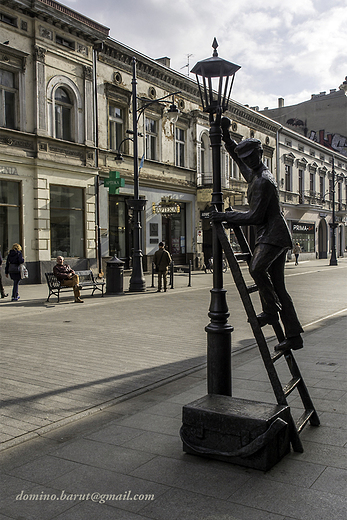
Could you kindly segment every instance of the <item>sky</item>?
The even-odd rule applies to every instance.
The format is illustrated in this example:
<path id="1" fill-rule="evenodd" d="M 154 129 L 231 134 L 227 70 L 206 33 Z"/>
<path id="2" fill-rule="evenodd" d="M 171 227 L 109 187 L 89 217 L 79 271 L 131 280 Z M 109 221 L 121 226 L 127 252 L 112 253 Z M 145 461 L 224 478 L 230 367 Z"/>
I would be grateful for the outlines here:
<path id="1" fill-rule="evenodd" d="M 212 55 L 212 43 L 215 36 L 219 45 L 218 52 L 220 57 L 241 66 L 236 75 L 231 97 L 243 105 L 274 108 L 278 107 L 278 98 L 284 98 L 286 106 L 309 100 L 312 95 L 338 88 L 347 75 L 347 5 L 346 0 L 96 0 L 61 0 L 61 3 L 90 18 L 110 28 L 109 36 L 153 59 L 168 56 L 171 60 L 171 68 L 185 75 L 192 69 L 195 63 Z"/>

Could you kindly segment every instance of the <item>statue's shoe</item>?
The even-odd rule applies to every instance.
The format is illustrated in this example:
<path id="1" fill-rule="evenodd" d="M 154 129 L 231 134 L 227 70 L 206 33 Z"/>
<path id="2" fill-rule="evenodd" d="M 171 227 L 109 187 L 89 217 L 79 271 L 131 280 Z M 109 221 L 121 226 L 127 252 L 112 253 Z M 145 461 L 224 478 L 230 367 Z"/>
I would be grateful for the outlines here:
<path id="1" fill-rule="evenodd" d="M 257 319 L 260 326 L 261 327 L 262 327 L 268 324 L 271 325 L 276 324 L 274 323 L 278 322 L 278 315 L 276 314 L 271 314 L 264 312 L 263 312 L 258 315 L 257 314 Z"/>
<path id="2" fill-rule="evenodd" d="M 275 346 L 274 350 L 277 351 L 297 350 L 303 348 L 303 342 L 302 338 L 299 334 L 298 336 L 287 338 L 286 339 Z"/>

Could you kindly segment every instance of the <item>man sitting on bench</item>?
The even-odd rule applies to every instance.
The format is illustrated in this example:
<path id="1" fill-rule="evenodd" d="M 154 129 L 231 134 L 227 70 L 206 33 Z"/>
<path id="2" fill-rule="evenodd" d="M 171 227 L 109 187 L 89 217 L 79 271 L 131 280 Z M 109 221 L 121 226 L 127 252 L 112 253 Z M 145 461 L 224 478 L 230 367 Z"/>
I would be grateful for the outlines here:
<path id="1" fill-rule="evenodd" d="M 53 273 L 61 284 L 63 286 L 69 287 L 73 287 L 74 294 L 75 298 L 75 303 L 83 303 L 83 301 L 80 297 L 80 292 L 79 277 L 68 264 L 64 264 L 64 257 L 58 255 L 57 260 L 57 264 L 53 268 Z"/>

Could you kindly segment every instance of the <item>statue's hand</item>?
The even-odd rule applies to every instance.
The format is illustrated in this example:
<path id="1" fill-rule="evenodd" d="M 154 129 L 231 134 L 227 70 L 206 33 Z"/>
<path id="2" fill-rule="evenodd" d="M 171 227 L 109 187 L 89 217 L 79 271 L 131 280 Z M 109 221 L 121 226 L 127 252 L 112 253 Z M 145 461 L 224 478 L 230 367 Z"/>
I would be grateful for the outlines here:
<path id="1" fill-rule="evenodd" d="M 238 144 L 233 140 L 231 139 L 229 130 L 231 125 L 231 121 L 228 117 L 223 117 L 221 120 L 222 140 L 227 144 L 236 146 Z"/>
<path id="2" fill-rule="evenodd" d="M 231 125 L 231 121 L 230 119 L 226 117 L 222 117 L 221 120 L 221 126 L 223 133 L 226 131 L 228 131 Z"/>

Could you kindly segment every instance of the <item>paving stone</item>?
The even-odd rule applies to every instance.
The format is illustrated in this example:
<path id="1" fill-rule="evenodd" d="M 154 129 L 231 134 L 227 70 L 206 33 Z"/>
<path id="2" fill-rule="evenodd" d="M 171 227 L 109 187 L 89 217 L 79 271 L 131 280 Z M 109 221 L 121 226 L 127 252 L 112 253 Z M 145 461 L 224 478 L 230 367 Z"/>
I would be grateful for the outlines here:
<path id="1" fill-rule="evenodd" d="M 328 518 L 336 520 L 345 520 L 347 511 L 346 502 L 346 498 L 335 494 L 305 488 L 291 484 L 286 484 L 285 487 L 280 483 L 273 481 L 271 486 L 267 486 L 267 481 L 260 478 L 253 477 L 232 495 L 229 500 L 233 503 L 238 503 L 268 511 L 277 514 L 295 518 L 302 520 L 315 520 L 324 518 Z"/>
<path id="2" fill-rule="evenodd" d="M 174 460 L 164 457 L 159 456 L 151 460 L 132 472 L 132 475 L 168 485 L 171 487 L 175 487 L 201 493 L 207 496 L 226 499 L 237 489 L 245 484 L 249 480 L 250 476 L 245 470 L 229 465 L 225 464 L 210 466 L 208 460 L 199 459 L 199 464 L 194 464 L 185 460 Z M 207 480 L 201 478 L 201 474 L 207 472 L 209 476 Z"/>
<path id="3" fill-rule="evenodd" d="M 87 502 L 80 502 L 54 519 L 59 520 L 94 520 L 98 519 L 107 520 L 148 520 L 149 517 L 144 517 L 140 514 L 112 507 L 106 504 L 96 504 L 89 501 Z"/>
<path id="4" fill-rule="evenodd" d="M 51 452 L 52 456 L 62 458 L 97 468 L 116 469 L 120 472 L 125 473 L 129 472 L 153 458 L 153 455 L 134 450 L 100 442 L 93 441 L 86 439 L 77 439 L 76 441 Z"/>
<path id="5" fill-rule="evenodd" d="M 32 483 L 39 484 L 47 484 L 52 480 L 59 476 L 74 470 L 77 465 L 76 463 L 47 455 L 22 465 L 9 472 L 9 475 L 24 479 Z"/>
<path id="6" fill-rule="evenodd" d="M 50 487 L 45 486 L 35 487 L 23 486 L 21 490 L 18 491 L 18 494 L 8 497 L 2 501 L 1 508 L 1 512 L 12 518 L 18 519 L 25 518 L 25 520 L 50 520 L 58 514 L 62 513 L 71 508 L 71 503 L 62 500 L 58 500 L 58 496 L 56 490 Z M 49 500 L 43 498 L 49 496 L 53 498 Z M 21 495 L 23 499 L 18 499 Z"/>
<path id="7" fill-rule="evenodd" d="M 140 478 L 123 473 L 118 470 L 124 469 L 115 465 L 113 471 L 103 468 L 99 468 L 87 466 L 81 464 L 77 469 L 63 476 L 53 480 L 50 485 L 55 489 L 60 491 L 64 490 L 65 494 L 70 496 L 75 495 L 83 495 L 83 501 L 94 501 L 99 504 L 104 500 L 109 506 L 120 509 L 139 512 L 149 503 L 157 499 L 168 490 L 168 487 L 160 483 L 151 482 L 147 479 Z M 112 495 L 107 500 L 99 495 Z M 141 497 L 137 501 L 136 497 Z"/>
<path id="8" fill-rule="evenodd" d="M 274 514 L 268 511 L 262 511 L 258 508 L 245 507 L 241 505 L 233 504 L 225 500 L 218 499 L 198 493 L 195 493 L 180 489 L 170 489 L 169 491 L 147 506 L 142 511 L 142 513 L 152 519 L 159 520 L 253 520 L 283 520 L 283 515 Z"/>
<path id="9" fill-rule="evenodd" d="M 347 470 L 343 469 L 333 468 L 326 468 L 324 472 L 320 476 L 314 483 L 311 488 L 334 494 L 341 495 L 346 499 L 347 493 Z"/>

